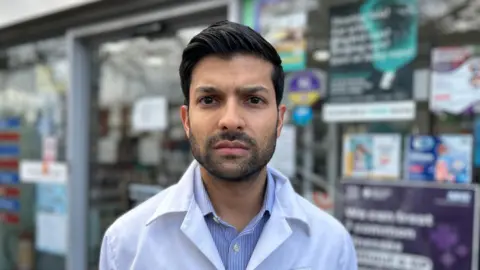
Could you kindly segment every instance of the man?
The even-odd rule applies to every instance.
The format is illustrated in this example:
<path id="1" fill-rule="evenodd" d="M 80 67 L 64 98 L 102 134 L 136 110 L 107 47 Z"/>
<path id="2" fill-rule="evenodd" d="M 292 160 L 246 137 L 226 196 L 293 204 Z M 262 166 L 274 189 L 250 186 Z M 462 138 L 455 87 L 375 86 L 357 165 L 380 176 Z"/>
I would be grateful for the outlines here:
<path id="1" fill-rule="evenodd" d="M 276 170 L 267 166 L 274 152 L 277 138 L 281 132 L 286 108 L 281 103 L 283 94 L 284 74 L 279 56 L 273 47 L 251 28 L 225 21 L 212 25 L 193 38 L 184 51 L 180 68 L 180 75 L 185 104 L 181 109 L 181 119 L 195 159 L 179 182 L 122 216 L 107 230 L 102 245 L 100 270 L 157 270 L 161 269 L 198 270 L 217 269 L 240 270 L 281 270 L 286 269 L 357 270 L 355 252 L 349 234 L 334 218 L 323 212 L 295 193 L 288 179 Z"/>

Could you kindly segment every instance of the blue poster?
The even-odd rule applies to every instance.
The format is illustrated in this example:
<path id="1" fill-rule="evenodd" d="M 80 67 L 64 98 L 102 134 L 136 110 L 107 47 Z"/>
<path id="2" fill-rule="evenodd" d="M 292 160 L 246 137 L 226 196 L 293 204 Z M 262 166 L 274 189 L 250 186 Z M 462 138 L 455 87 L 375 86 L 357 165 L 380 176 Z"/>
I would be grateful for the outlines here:
<path id="1" fill-rule="evenodd" d="M 407 180 L 444 182 L 457 183 L 470 183 L 472 180 L 472 149 L 473 139 L 471 135 L 455 135 L 433 136 L 420 135 L 410 137 L 406 145 L 406 171 L 405 175 Z"/>
<path id="2" fill-rule="evenodd" d="M 45 212 L 59 214 L 67 214 L 67 189 L 66 185 L 62 184 L 50 183 L 40 183 L 36 185 L 36 191 L 37 211 L 41 212 Z"/>

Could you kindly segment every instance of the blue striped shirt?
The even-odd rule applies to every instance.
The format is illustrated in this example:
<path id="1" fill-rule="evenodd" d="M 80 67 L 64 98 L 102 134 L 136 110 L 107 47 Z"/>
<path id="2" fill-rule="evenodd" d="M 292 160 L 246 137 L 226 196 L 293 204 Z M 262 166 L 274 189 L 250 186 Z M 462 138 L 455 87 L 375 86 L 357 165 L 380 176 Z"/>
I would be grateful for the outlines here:
<path id="1" fill-rule="evenodd" d="M 194 194 L 198 205 L 204 216 L 207 225 L 210 231 L 226 270 L 243 270 L 247 268 L 248 263 L 272 210 L 275 198 L 275 182 L 269 172 L 267 179 L 267 185 L 265 195 L 264 204 L 261 210 L 245 228 L 242 232 L 238 233 L 236 228 L 221 219 L 215 212 L 202 181 L 199 168 L 196 169 L 195 176 Z"/>

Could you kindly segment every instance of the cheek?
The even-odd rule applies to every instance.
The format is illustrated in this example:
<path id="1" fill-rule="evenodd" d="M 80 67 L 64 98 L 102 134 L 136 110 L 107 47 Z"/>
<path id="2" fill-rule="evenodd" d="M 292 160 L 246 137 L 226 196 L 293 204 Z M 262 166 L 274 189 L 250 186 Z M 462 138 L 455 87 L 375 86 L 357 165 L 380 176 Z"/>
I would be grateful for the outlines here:
<path id="1" fill-rule="evenodd" d="M 255 134 L 255 138 L 258 144 L 262 146 L 269 144 L 272 139 L 272 138 L 276 139 L 275 135 L 277 131 L 277 118 L 270 118 L 272 119 L 256 117 L 255 121 L 252 125 L 252 130 L 254 130 Z"/>
<path id="2" fill-rule="evenodd" d="M 190 130 L 190 134 L 194 136 L 196 141 L 201 144 L 205 141 L 208 136 L 208 128 L 207 124 L 203 121 L 199 121 L 194 118 L 190 120 L 189 126 Z"/>

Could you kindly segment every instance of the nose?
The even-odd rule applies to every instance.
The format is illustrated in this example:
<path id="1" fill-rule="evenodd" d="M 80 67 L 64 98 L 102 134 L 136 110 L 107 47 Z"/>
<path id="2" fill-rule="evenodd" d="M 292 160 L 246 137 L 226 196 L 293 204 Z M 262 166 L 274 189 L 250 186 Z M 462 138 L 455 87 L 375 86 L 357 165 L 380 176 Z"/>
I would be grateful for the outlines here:
<path id="1" fill-rule="evenodd" d="M 236 101 L 232 99 L 225 103 L 223 110 L 218 113 L 222 113 L 219 122 L 219 128 L 223 130 L 243 130 L 245 123 L 244 119 L 242 115 L 241 106 L 238 105 Z"/>

